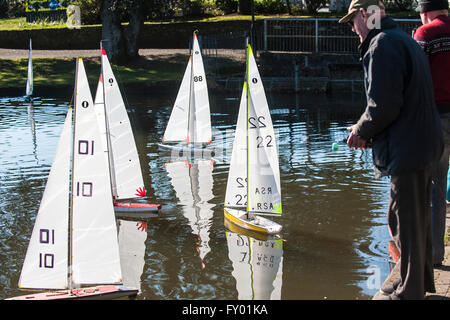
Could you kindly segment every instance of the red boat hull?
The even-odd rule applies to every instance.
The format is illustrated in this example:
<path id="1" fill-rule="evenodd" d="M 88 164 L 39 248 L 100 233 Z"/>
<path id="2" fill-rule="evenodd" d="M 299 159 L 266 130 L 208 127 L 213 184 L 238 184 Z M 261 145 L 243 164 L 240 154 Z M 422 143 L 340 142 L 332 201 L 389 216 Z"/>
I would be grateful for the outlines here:
<path id="1" fill-rule="evenodd" d="M 136 296 L 139 290 L 121 286 L 110 285 L 108 286 L 100 286 L 67 290 L 51 291 L 39 293 L 20 296 L 7 299 L 8 300 L 27 300 L 29 301 L 46 300 L 107 300 L 123 298 Z"/>

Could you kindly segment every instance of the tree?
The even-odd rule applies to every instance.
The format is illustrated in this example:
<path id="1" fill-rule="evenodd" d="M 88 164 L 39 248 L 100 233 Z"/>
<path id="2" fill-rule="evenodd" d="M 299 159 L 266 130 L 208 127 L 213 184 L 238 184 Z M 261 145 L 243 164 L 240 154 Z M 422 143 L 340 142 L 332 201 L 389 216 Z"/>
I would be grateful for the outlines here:
<path id="1" fill-rule="evenodd" d="M 239 0 L 238 3 L 238 10 L 240 14 L 247 15 L 251 14 L 251 1 L 253 0 Z"/>
<path id="2" fill-rule="evenodd" d="M 306 9 L 309 14 L 312 14 L 317 13 L 318 8 L 319 9 L 326 4 L 326 0 L 304 0 L 304 2 Z"/>
<path id="3" fill-rule="evenodd" d="M 101 12 L 102 28 L 102 42 L 109 59 L 113 62 L 119 64 L 123 64 L 138 57 L 138 39 L 144 19 L 143 8 L 143 0 L 103 0 Z M 123 28 L 121 21 L 123 16 L 128 16 L 129 20 L 129 25 Z"/>

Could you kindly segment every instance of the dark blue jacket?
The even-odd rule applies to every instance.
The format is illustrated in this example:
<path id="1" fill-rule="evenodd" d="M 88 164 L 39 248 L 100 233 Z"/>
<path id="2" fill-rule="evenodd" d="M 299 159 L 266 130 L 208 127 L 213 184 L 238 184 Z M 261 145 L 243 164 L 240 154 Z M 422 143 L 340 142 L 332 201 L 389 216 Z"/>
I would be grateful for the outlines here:
<path id="1" fill-rule="evenodd" d="M 390 17 L 386 17 L 381 20 L 381 29 L 374 29 L 370 31 L 367 37 L 359 47 L 363 65 L 367 105 L 366 109 L 355 126 L 355 134 L 371 143 L 376 176 L 395 175 L 420 169 L 439 159 L 443 149 L 443 140 L 439 116 L 434 100 L 433 86 L 428 59 L 418 44 L 408 35 L 396 26 L 395 22 Z"/>

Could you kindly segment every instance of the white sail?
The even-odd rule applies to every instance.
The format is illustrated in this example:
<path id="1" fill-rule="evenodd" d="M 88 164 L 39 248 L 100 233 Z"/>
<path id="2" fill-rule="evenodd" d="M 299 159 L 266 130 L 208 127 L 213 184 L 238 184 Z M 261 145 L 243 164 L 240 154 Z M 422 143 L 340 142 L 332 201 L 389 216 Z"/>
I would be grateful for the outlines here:
<path id="1" fill-rule="evenodd" d="M 59 141 L 42 199 L 40 205 L 26 255 L 19 281 L 19 287 L 23 288 L 42 289 L 65 289 L 68 285 L 67 277 L 68 271 L 68 234 L 69 200 L 70 164 L 70 154 L 72 119 L 72 110 L 69 109 Z"/>
<path id="2" fill-rule="evenodd" d="M 191 107 L 191 114 L 194 118 L 193 124 L 193 128 L 190 128 L 190 135 L 189 142 L 199 142 L 208 143 L 212 142 L 210 115 L 210 108 L 208 95 L 206 78 L 203 63 L 201 52 L 196 33 L 195 32 L 193 37 L 192 60 L 193 65 L 192 69 L 193 103 Z"/>
<path id="3" fill-rule="evenodd" d="M 100 74 L 95 96 L 94 103 L 95 113 L 96 111 L 102 143 L 103 152 L 104 150 L 106 156 L 108 157 L 108 148 L 106 130 L 105 108 L 104 101 L 103 83 L 102 78 L 102 74 Z"/>
<path id="4" fill-rule="evenodd" d="M 74 149 L 73 155 L 72 208 L 72 281 L 75 286 L 85 284 L 106 284 L 121 283 L 121 271 L 116 226 L 108 167 L 101 145 L 101 137 L 90 90 L 82 59 L 78 59 L 76 77 L 75 108 Z"/>
<path id="5" fill-rule="evenodd" d="M 188 141 L 188 128 L 190 89 L 191 82 L 192 64 L 192 57 L 190 57 L 176 98 L 172 112 L 163 137 L 163 142 L 180 141 Z"/>
<path id="6" fill-rule="evenodd" d="M 247 85 L 244 81 L 244 87 L 242 93 L 236 128 L 228 176 L 227 186 L 224 205 L 227 207 L 234 207 L 247 208 L 247 133 L 247 123 L 246 119 L 247 111 Z"/>
<path id="7" fill-rule="evenodd" d="M 281 199 L 281 191 L 277 143 L 269 110 L 261 78 L 250 46 L 248 46 L 248 76 L 247 81 L 249 93 L 248 106 L 248 166 L 249 170 L 248 175 L 248 211 L 253 211 L 263 213 L 278 214 L 282 214 Z"/>
<path id="8" fill-rule="evenodd" d="M 111 175 L 113 195 L 116 199 L 122 199 L 133 198 L 145 195 L 145 191 L 140 163 L 136 146 L 131 126 L 123 100 L 115 77 L 105 51 L 103 48 L 101 57 L 102 65 L 102 71 L 104 90 L 104 94 L 105 112 L 107 120 L 106 128 L 107 127 Z"/>
<path id="9" fill-rule="evenodd" d="M 194 32 L 192 54 L 187 65 L 168 124 L 163 137 L 163 142 L 173 142 L 208 143 L 212 142 L 211 124 L 210 115 L 210 107 L 208 95 L 206 77 L 201 52 L 196 33 Z"/>
<path id="10" fill-rule="evenodd" d="M 28 67 L 27 75 L 26 90 L 26 94 L 27 96 L 31 96 L 33 93 L 33 75 L 32 56 L 32 41 L 30 37 L 29 48 Z"/>

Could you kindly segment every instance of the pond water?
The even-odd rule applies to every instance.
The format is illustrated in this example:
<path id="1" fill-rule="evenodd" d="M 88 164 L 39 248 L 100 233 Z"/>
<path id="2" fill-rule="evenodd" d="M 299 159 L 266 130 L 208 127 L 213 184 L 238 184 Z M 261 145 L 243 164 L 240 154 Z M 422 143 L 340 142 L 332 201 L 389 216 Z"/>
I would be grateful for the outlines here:
<path id="1" fill-rule="evenodd" d="M 386 223 L 386 212 L 389 194 L 389 179 L 374 179 L 371 151 L 351 150 L 342 141 L 347 135 L 345 128 L 356 121 L 364 108 L 364 97 L 359 94 L 332 95 L 296 94 L 267 94 L 278 142 L 283 208 L 283 216 L 275 219 L 284 227 L 280 239 L 264 241 L 230 231 L 224 225 L 223 208 L 231 150 L 239 103 L 240 92 L 210 94 L 212 125 L 215 145 L 223 149 L 213 159 L 191 161 L 187 174 L 186 159 L 176 162 L 158 148 L 172 108 L 174 94 L 152 92 L 145 94 L 127 93 L 126 102 L 134 131 L 149 202 L 163 204 L 162 216 L 144 221 L 117 220 L 123 273 L 125 284 L 140 287 L 139 299 L 371 299 L 389 272 L 387 243 L 390 239 Z M 16 287 L 38 209 L 71 96 L 37 97 L 29 104 L 21 97 L 0 97 L 0 299 L 23 294 Z M 332 150 L 332 142 L 339 142 L 339 150 Z"/>

